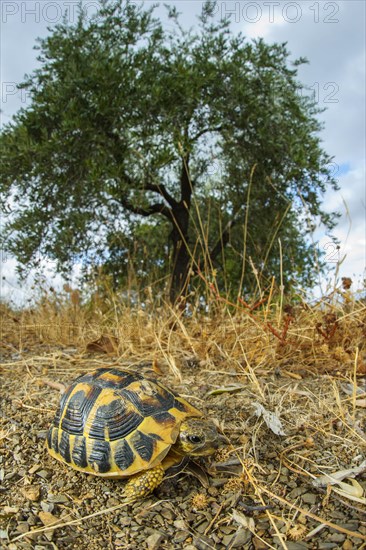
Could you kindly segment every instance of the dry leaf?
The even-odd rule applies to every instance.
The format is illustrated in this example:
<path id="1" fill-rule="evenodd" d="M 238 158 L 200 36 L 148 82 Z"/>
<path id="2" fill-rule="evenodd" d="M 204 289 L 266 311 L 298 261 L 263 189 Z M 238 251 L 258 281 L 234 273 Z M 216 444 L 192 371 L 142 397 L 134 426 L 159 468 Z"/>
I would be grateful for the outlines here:
<path id="1" fill-rule="evenodd" d="M 364 495 L 364 491 L 362 486 L 354 479 L 350 479 L 351 483 L 339 482 L 338 485 L 342 488 L 334 487 L 333 486 L 332 490 L 341 496 L 348 499 L 361 504 L 366 505 L 366 498 L 362 495 Z"/>
<path id="2" fill-rule="evenodd" d="M 286 370 L 282 370 L 284 371 L 281 371 L 283 375 L 286 375 L 291 378 L 298 380 L 302 380 L 303 378 L 300 374 L 291 372 Z"/>
<path id="3" fill-rule="evenodd" d="M 312 483 L 314 486 L 319 487 L 337 484 L 344 479 L 354 477 L 366 471 L 366 459 L 357 467 L 352 468 L 344 470 L 340 470 L 329 474 L 325 474 L 313 480 Z"/>
<path id="4" fill-rule="evenodd" d="M 250 517 L 248 517 L 241 513 L 233 509 L 231 516 L 237 523 L 246 529 L 249 529 L 253 534 L 255 531 L 255 526 L 254 519 Z"/>
<path id="5" fill-rule="evenodd" d="M 233 384 L 224 387 L 220 387 L 216 389 L 209 391 L 206 395 L 206 397 L 214 395 L 218 395 L 224 393 L 233 393 L 241 390 L 246 388 L 248 387 L 241 384 Z"/>
<path id="6" fill-rule="evenodd" d="M 86 349 L 89 352 L 100 352 L 108 354 L 116 354 L 118 349 L 119 342 L 117 338 L 113 336 L 106 335 L 102 335 L 100 338 L 94 341 L 87 344 Z"/>
<path id="7" fill-rule="evenodd" d="M 260 403 L 256 402 L 252 404 L 254 408 L 255 406 L 256 412 L 255 410 L 257 416 L 260 417 L 262 416 L 267 426 L 271 431 L 277 435 L 286 435 L 283 429 L 282 423 L 276 414 L 265 409 Z"/>

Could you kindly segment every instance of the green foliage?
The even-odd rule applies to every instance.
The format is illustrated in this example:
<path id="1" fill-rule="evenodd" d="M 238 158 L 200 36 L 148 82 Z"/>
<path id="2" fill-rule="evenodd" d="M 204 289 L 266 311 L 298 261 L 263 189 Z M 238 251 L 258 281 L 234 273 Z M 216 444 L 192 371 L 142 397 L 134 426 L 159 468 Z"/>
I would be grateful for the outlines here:
<path id="1" fill-rule="evenodd" d="M 317 105 L 303 93 L 297 78 L 297 66 L 305 60 L 290 63 L 286 44 L 266 44 L 262 39 L 250 43 L 241 35 L 231 34 L 228 21 L 214 22 L 214 3 L 206 2 L 196 31 L 182 30 L 176 10 L 170 7 L 169 15 L 176 28 L 167 31 L 154 16 L 154 10 L 116 0 L 107 0 L 95 18 L 86 21 L 81 12 L 77 24 L 60 23 L 40 44 L 39 67 L 20 85 L 31 93 L 31 106 L 20 110 L 1 134 L 2 165 L 0 176 L 1 199 L 6 219 L 3 236 L 5 246 L 18 260 L 23 271 L 33 266 L 43 256 L 56 262 L 58 271 L 66 271 L 79 260 L 88 268 L 94 263 L 103 264 L 118 285 L 125 282 L 127 269 L 133 265 L 137 277 L 146 280 L 151 273 L 162 279 L 172 271 L 176 295 L 183 290 L 190 258 L 218 266 L 222 282 L 237 290 L 250 289 L 252 273 L 248 267 L 249 257 L 264 276 L 279 275 L 278 238 L 282 242 L 286 280 L 296 277 L 300 283 L 312 284 L 315 261 L 307 241 L 310 218 L 332 229 L 335 216 L 326 214 L 321 207 L 322 195 L 329 186 L 337 188 L 330 171 L 330 159 L 320 147 Z M 140 219 L 152 216 L 142 224 Z"/>

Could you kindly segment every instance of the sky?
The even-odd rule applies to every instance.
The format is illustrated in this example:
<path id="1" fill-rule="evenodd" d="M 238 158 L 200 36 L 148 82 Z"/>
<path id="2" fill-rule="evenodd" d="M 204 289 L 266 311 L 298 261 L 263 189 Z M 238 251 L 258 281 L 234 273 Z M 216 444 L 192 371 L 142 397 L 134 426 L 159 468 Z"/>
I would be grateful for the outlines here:
<path id="1" fill-rule="evenodd" d="M 263 37 L 267 43 L 286 42 L 292 58 L 306 57 L 310 63 L 299 68 L 299 81 L 313 90 L 319 106 L 327 109 L 319 116 L 325 126 L 321 134 L 323 149 L 334 158 L 331 167 L 340 187 L 339 191 L 328 191 L 324 197 L 324 210 L 341 212 L 341 217 L 333 234 L 340 242 L 337 250 L 331 238 L 320 228 L 314 233 L 320 248 L 324 250 L 329 267 L 333 270 L 340 259 L 339 276 L 351 277 L 359 288 L 365 273 L 366 256 L 365 115 L 365 1 L 359 0 L 318 1 L 310 0 L 280 1 L 217 1 L 215 17 L 223 18 L 229 15 L 233 32 L 241 32 L 249 39 Z M 76 20 L 78 0 L 2 0 L 0 4 L 1 46 L 0 54 L 1 68 L 1 124 L 7 123 L 18 109 L 29 105 L 29 99 L 24 91 L 18 91 L 15 85 L 38 66 L 36 59 L 38 52 L 33 49 L 37 37 L 43 37 L 49 32 L 48 28 L 60 22 L 67 8 L 70 23 Z M 1 271 L 0 293 L 2 298 L 14 300 L 18 304 L 26 300 L 32 293 L 30 284 L 20 286 L 15 275 L 16 261 L 0 253 Z M 178 8 L 183 26 L 194 27 L 204 4 L 198 0 L 167 1 Z M 87 16 L 91 16 L 101 4 L 96 0 L 85 0 L 81 3 Z M 169 25 L 165 8 L 161 4 L 156 13 Z M 59 277 L 53 284 L 62 284 Z M 320 291 L 326 290 L 323 282 Z"/>

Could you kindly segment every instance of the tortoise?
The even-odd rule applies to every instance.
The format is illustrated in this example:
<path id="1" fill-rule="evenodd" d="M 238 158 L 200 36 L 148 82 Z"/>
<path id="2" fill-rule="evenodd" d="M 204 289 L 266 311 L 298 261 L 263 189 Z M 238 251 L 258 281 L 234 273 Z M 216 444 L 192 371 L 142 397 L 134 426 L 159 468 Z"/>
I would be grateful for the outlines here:
<path id="1" fill-rule="evenodd" d="M 218 433 L 214 424 L 192 405 L 161 383 L 152 370 L 148 375 L 137 370 L 107 367 L 79 376 L 65 391 L 47 435 L 47 447 L 51 456 L 79 471 L 108 478 L 122 478 L 132 476 L 125 488 L 125 496 L 132 501 L 149 495 L 162 481 L 167 469 L 184 461 L 186 457 L 207 456 L 215 452 L 223 438 Z"/>

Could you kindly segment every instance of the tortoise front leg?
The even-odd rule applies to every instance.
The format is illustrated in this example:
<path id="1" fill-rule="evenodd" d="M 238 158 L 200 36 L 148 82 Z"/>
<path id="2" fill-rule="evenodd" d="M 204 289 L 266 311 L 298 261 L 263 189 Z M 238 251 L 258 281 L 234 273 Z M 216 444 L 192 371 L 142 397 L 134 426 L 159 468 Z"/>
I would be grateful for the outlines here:
<path id="1" fill-rule="evenodd" d="M 132 502 L 138 499 L 143 498 L 151 493 L 156 488 L 160 485 L 163 479 L 165 472 L 164 468 L 161 463 L 151 469 L 140 472 L 131 477 L 125 487 L 124 493 L 127 499 Z"/>

